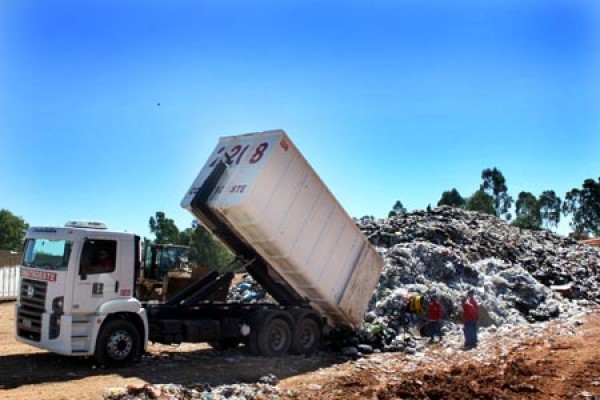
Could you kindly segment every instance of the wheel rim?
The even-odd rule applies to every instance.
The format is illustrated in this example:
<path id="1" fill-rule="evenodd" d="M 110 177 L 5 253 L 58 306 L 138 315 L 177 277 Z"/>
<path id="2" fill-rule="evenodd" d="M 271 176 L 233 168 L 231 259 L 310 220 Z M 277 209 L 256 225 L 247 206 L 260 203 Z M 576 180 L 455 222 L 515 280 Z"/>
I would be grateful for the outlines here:
<path id="1" fill-rule="evenodd" d="M 287 337 L 284 328 L 280 326 L 274 326 L 271 330 L 269 336 L 269 343 L 271 347 L 274 351 L 281 351 L 285 346 Z"/>
<path id="2" fill-rule="evenodd" d="M 130 354 L 133 347 L 133 340 L 130 334 L 126 331 L 120 330 L 112 333 L 109 337 L 107 343 L 107 352 L 109 357 L 114 360 L 123 360 Z"/>
<path id="3" fill-rule="evenodd" d="M 304 348 L 310 348 L 313 344 L 315 341 L 315 335 L 313 329 L 309 327 L 303 327 L 303 328 L 300 333 L 299 339 L 300 345 Z"/>

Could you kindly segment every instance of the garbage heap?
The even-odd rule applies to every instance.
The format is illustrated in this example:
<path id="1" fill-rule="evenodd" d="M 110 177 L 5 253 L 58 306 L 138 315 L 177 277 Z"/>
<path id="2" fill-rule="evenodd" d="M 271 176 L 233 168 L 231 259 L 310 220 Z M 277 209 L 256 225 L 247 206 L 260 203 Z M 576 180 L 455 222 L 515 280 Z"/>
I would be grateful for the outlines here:
<path id="1" fill-rule="evenodd" d="M 368 220 L 359 221 L 358 226 L 384 257 L 384 268 L 358 337 L 345 342 L 346 352 L 353 353 L 352 346 L 360 352 L 366 343 L 374 350 L 393 351 L 414 351 L 414 336 L 425 333 L 427 302 L 431 295 L 437 295 L 443 307 L 447 331 L 460 321 L 461 305 L 467 291 L 474 288 L 480 307 L 480 327 L 512 325 L 546 320 L 575 313 L 580 307 L 600 301 L 599 278 L 597 272 L 600 267 L 600 249 L 577 244 L 574 240 L 545 231 L 533 231 L 516 228 L 493 216 L 449 207 L 441 207 L 430 211 L 418 211 L 378 221 Z M 422 298 L 421 311 L 409 311 L 409 300 L 417 295 Z"/>
<path id="2" fill-rule="evenodd" d="M 491 215 L 448 207 L 440 207 L 429 211 L 417 211 L 386 219 L 357 221 L 358 226 L 384 258 L 384 268 L 358 335 L 335 331 L 331 336 L 331 346 L 350 356 L 377 351 L 417 351 L 417 337 L 426 333 L 428 299 L 435 293 L 442 304 L 446 331 L 454 329 L 460 322 L 463 298 L 469 289 L 474 289 L 480 306 L 480 327 L 523 324 L 571 315 L 583 307 L 600 301 L 599 275 L 600 265 L 600 249 L 580 244 L 573 240 L 545 231 L 534 231 L 517 228 Z M 238 301 L 244 298 L 263 302 L 265 292 L 250 278 L 232 288 L 230 297 Z M 410 311 L 409 302 L 415 295 L 421 298 L 420 311 Z"/>

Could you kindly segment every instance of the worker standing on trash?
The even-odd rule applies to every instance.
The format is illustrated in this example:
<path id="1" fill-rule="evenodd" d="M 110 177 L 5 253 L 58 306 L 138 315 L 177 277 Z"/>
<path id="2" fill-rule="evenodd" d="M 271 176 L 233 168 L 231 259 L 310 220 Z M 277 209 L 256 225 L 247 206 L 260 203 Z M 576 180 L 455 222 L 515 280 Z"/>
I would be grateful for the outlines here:
<path id="1" fill-rule="evenodd" d="M 467 292 L 467 296 L 463 302 L 463 317 L 465 344 L 465 349 L 473 348 L 477 346 L 477 323 L 479 315 L 478 305 L 474 297 L 475 292 L 472 288 Z"/>
<path id="2" fill-rule="evenodd" d="M 432 343 L 437 335 L 438 338 L 441 342 L 442 334 L 442 308 L 441 304 L 438 300 L 437 295 L 431 295 L 428 308 L 428 319 L 429 321 L 428 328 L 430 340 L 428 342 Z"/>

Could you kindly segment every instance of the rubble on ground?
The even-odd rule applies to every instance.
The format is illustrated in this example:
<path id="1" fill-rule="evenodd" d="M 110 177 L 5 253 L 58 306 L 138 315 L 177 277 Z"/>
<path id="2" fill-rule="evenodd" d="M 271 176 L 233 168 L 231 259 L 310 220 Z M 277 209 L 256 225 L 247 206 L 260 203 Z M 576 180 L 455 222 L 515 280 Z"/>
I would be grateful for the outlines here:
<path id="1" fill-rule="evenodd" d="M 235 384 L 213 387 L 209 384 L 194 384 L 190 385 L 170 384 L 155 384 L 129 385 L 125 388 L 111 388 L 104 391 L 103 400 L 143 400 L 160 399 L 213 400 L 250 400 L 255 399 L 274 400 L 279 399 L 282 391 L 276 387 L 277 379 L 274 375 L 269 375 L 259 379 L 259 382 L 251 384 Z"/>

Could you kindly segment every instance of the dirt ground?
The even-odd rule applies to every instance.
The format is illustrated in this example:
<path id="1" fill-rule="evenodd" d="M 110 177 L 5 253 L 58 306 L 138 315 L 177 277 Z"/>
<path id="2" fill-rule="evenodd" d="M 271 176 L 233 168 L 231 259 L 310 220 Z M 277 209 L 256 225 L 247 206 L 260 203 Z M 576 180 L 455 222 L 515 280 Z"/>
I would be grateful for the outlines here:
<path id="1" fill-rule="evenodd" d="M 600 314 L 595 312 L 582 319 L 583 324 L 576 328 L 557 321 L 536 337 L 521 339 L 519 335 L 484 339 L 478 349 L 466 351 L 446 345 L 425 346 L 425 350 L 415 357 L 399 354 L 377 354 L 355 361 L 349 361 L 326 352 L 312 357 L 289 357 L 274 359 L 249 356 L 241 349 L 218 353 L 203 345 L 185 345 L 178 347 L 151 345 L 149 354 L 133 367 L 120 369 L 100 369 L 89 359 L 58 356 L 14 341 L 14 302 L 0 303 L 0 399 L 101 399 L 103 391 L 108 388 L 149 383 L 175 383 L 182 384 L 205 383 L 218 384 L 255 381 L 262 376 L 273 373 L 280 379 L 279 387 L 285 390 L 289 399 L 403 399 L 600 399 Z"/>

